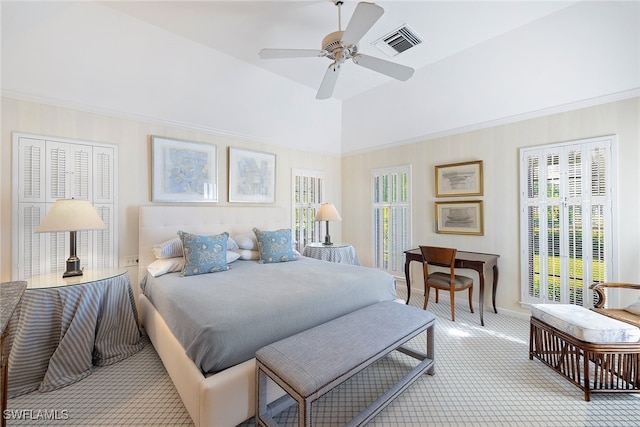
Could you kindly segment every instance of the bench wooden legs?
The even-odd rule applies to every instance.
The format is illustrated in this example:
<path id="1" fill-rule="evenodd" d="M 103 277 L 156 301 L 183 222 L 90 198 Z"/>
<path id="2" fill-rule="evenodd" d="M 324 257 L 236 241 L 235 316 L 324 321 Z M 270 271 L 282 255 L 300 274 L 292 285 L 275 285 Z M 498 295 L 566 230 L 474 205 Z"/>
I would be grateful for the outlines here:
<path id="1" fill-rule="evenodd" d="M 532 317 L 531 321 L 529 357 L 532 361 L 534 357 L 557 372 L 574 385 L 583 390 L 585 401 L 590 401 L 592 393 L 640 393 L 640 343 L 592 343 L 581 341 L 537 319 Z"/>

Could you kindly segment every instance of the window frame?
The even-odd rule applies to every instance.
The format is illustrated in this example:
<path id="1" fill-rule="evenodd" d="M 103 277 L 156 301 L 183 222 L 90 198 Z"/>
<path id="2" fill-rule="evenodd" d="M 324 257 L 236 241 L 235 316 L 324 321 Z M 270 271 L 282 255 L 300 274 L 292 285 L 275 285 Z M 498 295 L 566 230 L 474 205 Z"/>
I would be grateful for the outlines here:
<path id="1" fill-rule="evenodd" d="M 372 262 L 374 267 L 387 272 L 398 278 L 404 278 L 405 255 L 404 251 L 412 248 L 412 165 L 400 165 L 389 167 L 371 169 L 371 203 L 372 245 L 371 249 L 373 256 Z M 405 194 L 403 194 L 401 180 L 396 181 L 396 188 L 388 189 L 390 195 L 385 199 L 384 194 L 380 198 L 376 196 L 377 178 L 384 180 L 389 178 L 396 174 L 406 174 L 405 182 L 406 182 Z M 383 217 L 385 208 L 394 216 L 387 221 L 395 222 L 395 233 L 391 234 L 385 239 L 384 224 L 377 221 L 377 215 L 382 211 Z M 378 183 L 382 185 L 379 190 L 384 192 L 384 183 Z M 383 228 L 379 231 L 378 223 Z M 399 231 L 405 225 L 404 231 Z M 378 242 L 378 237 L 384 240 Z M 398 195 L 401 201 L 397 200 Z M 397 209 L 402 210 L 397 213 Z M 397 236 L 398 231 L 401 236 Z"/>
<path id="2" fill-rule="evenodd" d="M 315 220 L 315 216 L 321 203 L 325 202 L 325 172 L 314 170 L 297 169 L 293 168 L 292 173 L 291 199 L 292 213 L 291 218 L 292 236 L 295 241 L 294 246 L 301 254 L 308 243 L 323 241 L 324 237 L 324 232 Z M 300 201 L 296 200 L 297 185 L 296 181 L 298 177 L 302 180 L 307 179 L 312 182 L 307 182 L 307 197 L 302 197 Z M 298 217 L 306 215 L 308 227 L 300 224 Z M 311 181 L 316 180 L 315 184 Z"/>
<path id="3" fill-rule="evenodd" d="M 618 269 L 616 264 L 618 235 L 616 214 L 617 198 L 617 139 L 615 135 L 606 136 L 524 148 L 520 148 L 520 206 L 521 304 L 542 303 L 565 303 L 593 307 L 594 294 L 587 289 L 595 281 L 617 281 Z M 599 280 L 594 280 L 594 226 L 592 214 L 596 208 L 600 208 L 599 230 L 604 234 L 598 241 L 598 250 L 603 253 Z M 601 172 L 592 170 L 593 162 L 591 156 L 597 150 L 602 150 L 603 157 L 602 166 L 604 170 L 604 196 L 592 193 L 595 179 L 602 179 Z M 550 271 L 558 271 L 557 296 L 550 295 L 549 281 Z M 548 159 L 557 156 L 558 163 L 557 176 L 549 179 Z M 537 160 L 537 174 L 530 172 L 536 168 L 529 167 L 532 159 Z M 582 293 L 576 292 L 575 281 L 581 281 Z M 576 157 L 580 157 L 580 174 L 575 167 Z M 529 217 L 537 209 L 537 222 Z M 536 274 L 540 278 L 536 293 Z M 559 233 L 556 237 L 553 231 L 556 227 Z M 537 268 L 535 258 L 536 251 L 538 255 Z M 549 238 L 553 244 L 550 251 Z M 549 185 L 553 188 L 550 196 Z M 585 272 L 585 263 L 589 268 Z M 575 240 L 579 234 L 580 240 Z"/>

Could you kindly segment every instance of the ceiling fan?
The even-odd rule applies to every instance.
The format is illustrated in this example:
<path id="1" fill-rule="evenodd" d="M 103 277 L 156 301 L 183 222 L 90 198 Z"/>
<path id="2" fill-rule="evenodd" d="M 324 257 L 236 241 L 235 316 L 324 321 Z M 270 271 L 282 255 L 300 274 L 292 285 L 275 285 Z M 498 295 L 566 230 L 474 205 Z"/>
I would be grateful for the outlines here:
<path id="1" fill-rule="evenodd" d="M 341 66 L 348 58 L 356 64 L 399 80 L 406 81 L 413 75 L 415 69 L 358 52 L 358 42 L 384 13 L 384 9 L 373 3 L 361 2 L 357 5 L 353 15 L 345 30 L 342 30 L 341 21 L 341 8 L 343 1 L 333 0 L 338 9 L 338 30 L 329 34 L 324 37 L 321 50 L 309 49 L 262 49 L 259 54 L 260 58 L 267 59 L 294 58 L 299 57 L 326 57 L 333 60 L 326 72 L 316 96 L 317 100 L 330 98 L 335 87 Z"/>

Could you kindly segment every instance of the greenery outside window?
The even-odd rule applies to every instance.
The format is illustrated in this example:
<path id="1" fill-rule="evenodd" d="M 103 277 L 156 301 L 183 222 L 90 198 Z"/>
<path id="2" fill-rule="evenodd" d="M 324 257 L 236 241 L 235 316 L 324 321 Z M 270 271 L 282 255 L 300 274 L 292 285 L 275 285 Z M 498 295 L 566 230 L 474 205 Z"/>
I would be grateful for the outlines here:
<path id="1" fill-rule="evenodd" d="M 521 235 L 522 283 L 521 294 L 523 303 L 562 303 L 593 307 L 593 293 L 587 290 L 592 283 L 616 280 L 613 269 L 615 230 L 614 224 L 615 174 L 615 136 L 598 138 L 522 149 L 520 153 L 521 163 Z"/>

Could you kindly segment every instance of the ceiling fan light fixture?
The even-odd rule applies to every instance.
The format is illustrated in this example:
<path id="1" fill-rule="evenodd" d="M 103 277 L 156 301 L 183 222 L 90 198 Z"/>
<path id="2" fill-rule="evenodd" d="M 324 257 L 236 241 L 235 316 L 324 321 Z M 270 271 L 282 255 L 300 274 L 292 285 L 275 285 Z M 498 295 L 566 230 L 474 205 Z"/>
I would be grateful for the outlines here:
<path id="1" fill-rule="evenodd" d="M 374 3 L 364 2 L 358 3 L 352 16 L 344 31 L 341 27 L 341 6 L 343 2 L 339 0 L 333 0 L 338 9 L 338 15 L 339 21 L 338 30 L 328 34 L 322 39 L 322 50 L 302 49 L 262 49 L 259 54 L 260 58 L 268 59 L 306 57 L 326 57 L 334 61 L 327 69 L 317 94 L 316 99 L 326 99 L 331 97 L 336 84 L 341 64 L 351 58 L 355 64 L 386 75 L 393 78 L 404 81 L 413 75 L 414 70 L 409 67 L 359 53 L 358 44 L 362 38 L 374 25 L 383 14 L 385 10 Z"/>
<path id="2" fill-rule="evenodd" d="M 332 53 L 335 49 L 343 47 L 341 41 L 342 39 L 343 31 L 336 31 L 329 34 L 323 38 L 322 43 L 322 49 L 330 53 Z"/>

